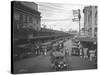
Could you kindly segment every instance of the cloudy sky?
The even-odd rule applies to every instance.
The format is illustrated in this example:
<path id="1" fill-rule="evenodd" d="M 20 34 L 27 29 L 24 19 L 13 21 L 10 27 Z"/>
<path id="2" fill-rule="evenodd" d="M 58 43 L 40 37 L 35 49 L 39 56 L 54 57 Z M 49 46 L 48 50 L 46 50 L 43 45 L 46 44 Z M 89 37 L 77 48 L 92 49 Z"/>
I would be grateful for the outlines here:
<path id="1" fill-rule="evenodd" d="M 38 2 L 37 5 L 38 3 L 38 9 L 41 13 L 41 24 L 44 24 L 48 27 L 46 28 L 51 28 L 57 30 L 62 30 L 67 31 L 71 29 L 75 30 L 79 30 L 79 23 L 77 22 L 72 22 L 73 16 L 73 11 L 71 10 L 75 10 L 80 9 L 81 11 L 81 26 L 82 28 L 84 23 L 83 19 L 84 21 L 83 16 L 83 10 L 84 6 L 82 5 L 78 5 L 68 4 L 60 3 L 62 4 L 56 3 L 42 3 Z"/>

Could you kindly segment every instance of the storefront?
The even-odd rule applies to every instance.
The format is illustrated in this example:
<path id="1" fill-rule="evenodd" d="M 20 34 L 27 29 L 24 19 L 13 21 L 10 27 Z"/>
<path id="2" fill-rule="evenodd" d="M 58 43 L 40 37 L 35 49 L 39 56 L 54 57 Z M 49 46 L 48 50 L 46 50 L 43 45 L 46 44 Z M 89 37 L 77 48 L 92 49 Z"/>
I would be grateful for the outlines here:
<path id="1" fill-rule="evenodd" d="M 81 44 L 83 48 L 94 49 L 92 50 L 97 49 L 97 38 L 84 37 L 82 38 L 83 37 L 79 38 L 75 38 L 80 41 L 80 45 Z"/>
<path id="2" fill-rule="evenodd" d="M 75 39 L 80 41 L 79 47 L 80 45 L 79 49 L 80 47 L 80 50 L 83 50 L 80 52 L 83 52 L 79 54 L 81 54 L 85 57 L 87 57 L 91 59 L 91 56 L 94 57 L 98 58 L 97 57 L 97 38 L 93 38 L 85 37 L 84 38 L 80 37 L 82 38 L 77 38 Z"/>

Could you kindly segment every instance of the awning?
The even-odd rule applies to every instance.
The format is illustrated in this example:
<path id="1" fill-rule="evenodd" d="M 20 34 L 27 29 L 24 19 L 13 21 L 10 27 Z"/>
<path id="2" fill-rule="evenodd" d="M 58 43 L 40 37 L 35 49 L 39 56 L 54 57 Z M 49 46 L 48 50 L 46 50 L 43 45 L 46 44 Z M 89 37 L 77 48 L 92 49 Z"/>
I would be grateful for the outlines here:
<path id="1" fill-rule="evenodd" d="M 85 37 L 76 37 L 75 39 L 80 41 L 91 42 L 97 42 L 97 38 Z"/>

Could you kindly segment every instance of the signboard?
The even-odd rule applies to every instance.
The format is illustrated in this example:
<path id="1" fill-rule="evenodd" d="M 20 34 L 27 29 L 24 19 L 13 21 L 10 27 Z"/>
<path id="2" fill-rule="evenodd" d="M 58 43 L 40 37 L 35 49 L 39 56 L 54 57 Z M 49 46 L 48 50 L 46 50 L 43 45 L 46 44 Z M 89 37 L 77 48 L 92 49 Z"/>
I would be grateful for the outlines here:
<path id="1" fill-rule="evenodd" d="M 73 14 L 79 14 L 79 10 L 73 10 Z"/>
<path id="2" fill-rule="evenodd" d="M 73 14 L 74 18 L 72 19 L 74 23 L 75 20 L 76 21 L 80 21 L 81 17 L 79 8 L 78 10 L 73 10 Z"/>

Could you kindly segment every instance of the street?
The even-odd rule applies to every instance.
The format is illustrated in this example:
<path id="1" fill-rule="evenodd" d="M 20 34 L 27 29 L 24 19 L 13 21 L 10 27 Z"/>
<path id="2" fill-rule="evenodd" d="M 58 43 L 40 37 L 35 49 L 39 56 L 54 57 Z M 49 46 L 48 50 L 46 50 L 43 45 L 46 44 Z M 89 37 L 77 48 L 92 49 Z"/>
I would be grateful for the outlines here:
<path id="1" fill-rule="evenodd" d="M 48 72 L 63 71 L 82 70 L 93 69 L 97 69 L 97 52 L 98 54 L 97 47 L 97 31 L 98 29 L 97 24 L 98 26 L 97 19 L 97 10 L 98 6 L 86 5 L 77 5 L 58 3 L 50 3 L 34 2 L 14 1 L 11 2 L 12 11 L 13 11 L 11 16 L 12 16 L 12 26 L 13 33 L 12 42 L 11 61 L 11 72 L 12 74 L 29 73 L 35 73 Z"/>
<path id="2" fill-rule="evenodd" d="M 17 73 L 29 73 L 44 72 L 53 72 L 56 70 L 53 70 L 51 66 L 50 55 L 50 51 L 46 54 L 48 55 L 41 55 L 34 57 L 28 58 L 18 61 L 14 64 L 14 72 Z M 66 55 L 65 59 L 66 63 L 67 65 L 68 63 L 68 67 L 67 71 L 73 70 L 77 70 L 92 69 L 96 69 L 96 68 L 95 64 L 87 59 L 84 58 L 79 56 L 71 56 L 71 50 L 72 44 L 71 40 L 67 40 L 64 44 L 64 48 L 67 48 L 69 51 L 69 55 Z"/>

